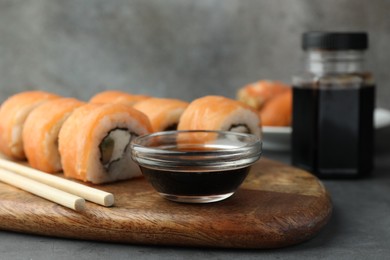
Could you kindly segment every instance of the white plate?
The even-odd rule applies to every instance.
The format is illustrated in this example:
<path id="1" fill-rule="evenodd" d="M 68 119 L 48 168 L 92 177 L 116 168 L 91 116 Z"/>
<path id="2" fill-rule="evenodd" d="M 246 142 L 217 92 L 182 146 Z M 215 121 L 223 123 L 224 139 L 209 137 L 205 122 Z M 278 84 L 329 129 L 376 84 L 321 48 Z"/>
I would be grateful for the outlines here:
<path id="1" fill-rule="evenodd" d="M 263 149 L 273 151 L 290 151 L 290 141 L 292 129 L 291 127 L 277 127 L 263 126 Z M 374 114 L 374 123 L 375 129 L 378 129 L 390 126 L 390 111 L 386 109 L 380 108 L 376 108 Z"/>

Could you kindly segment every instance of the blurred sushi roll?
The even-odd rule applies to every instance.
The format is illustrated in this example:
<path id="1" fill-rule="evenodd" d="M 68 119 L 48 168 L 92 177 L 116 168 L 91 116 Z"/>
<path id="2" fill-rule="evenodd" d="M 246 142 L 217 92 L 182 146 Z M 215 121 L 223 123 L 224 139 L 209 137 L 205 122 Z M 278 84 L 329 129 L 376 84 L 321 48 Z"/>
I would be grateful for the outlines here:
<path id="1" fill-rule="evenodd" d="M 118 103 L 130 105 L 133 105 L 138 102 L 146 99 L 150 98 L 149 96 L 145 95 L 137 95 L 128 93 L 123 91 L 113 90 L 107 90 L 98 93 L 90 98 L 89 103 L 103 103 L 101 104 L 108 103 Z"/>
<path id="2" fill-rule="evenodd" d="M 0 108 L 0 151 L 4 154 L 15 159 L 26 159 L 24 150 L 22 134 L 25 121 L 32 110 L 47 101 L 59 98 L 61 96 L 43 91 L 24 91 L 26 92 L 21 92 L 9 97 L 8 99 L 4 101 Z"/>
<path id="3" fill-rule="evenodd" d="M 282 93 L 289 90 L 290 86 L 278 81 L 265 80 L 261 80 L 256 82 L 251 83 L 239 89 L 237 93 L 237 99 L 242 102 L 252 107 L 257 110 L 261 110 L 264 105 L 270 100 Z"/>
<path id="4" fill-rule="evenodd" d="M 154 132 L 172 130 L 176 130 L 181 116 L 185 109 L 186 109 L 190 103 L 176 99 L 164 98 L 150 98 L 134 104 L 134 108 L 144 113 L 149 119 L 151 123 Z"/>
<path id="5" fill-rule="evenodd" d="M 131 159 L 130 143 L 133 138 L 152 132 L 152 128 L 148 119 L 143 113 L 127 105 L 115 103 L 103 104 L 93 104 L 89 103 L 74 110 L 62 126 L 59 135 L 59 148 L 64 175 L 67 177 L 97 184 L 112 182 L 120 180 L 130 179 L 142 175 L 137 166 Z"/>
<path id="6" fill-rule="evenodd" d="M 238 100 L 252 107 L 258 111 L 261 120 L 262 126 L 290 126 L 292 122 L 292 87 L 279 81 L 261 80 L 247 85 L 238 90 L 237 95 Z"/>
<path id="7" fill-rule="evenodd" d="M 85 103 L 73 98 L 59 98 L 57 99 L 51 100 L 35 108 L 28 116 L 25 122 L 23 130 L 23 142 L 25 154 L 30 165 L 32 167 L 45 172 L 52 173 L 60 172 L 62 169 L 59 151 L 58 148 L 58 135 L 63 123 L 74 110 Z"/>
<path id="8" fill-rule="evenodd" d="M 263 107 L 259 112 L 263 127 L 264 126 L 290 126 L 292 123 L 292 103 L 293 99 L 292 94 L 292 90 L 290 89 L 287 91 L 285 91 L 266 103 Z"/>
<path id="9" fill-rule="evenodd" d="M 241 102 L 220 96 L 206 96 L 192 101 L 182 115 L 178 126 L 178 130 L 215 130 L 230 131 L 242 133 L 249 133 L 261 137 L 261 125 L 260 118 L 255 110 L 249 106 Z"/>

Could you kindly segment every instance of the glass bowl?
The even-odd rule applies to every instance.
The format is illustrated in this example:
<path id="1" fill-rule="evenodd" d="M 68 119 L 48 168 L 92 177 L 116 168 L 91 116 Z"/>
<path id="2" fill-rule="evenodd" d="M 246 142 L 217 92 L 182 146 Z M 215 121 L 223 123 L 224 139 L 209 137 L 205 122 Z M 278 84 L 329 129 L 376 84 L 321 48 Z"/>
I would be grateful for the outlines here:
<path id="1" fill-rule="evenodd" d="M 195 131 L 172 131 L 158 132 L 138 137 L 131 142 L 132 158 L 139 166 L 143 174 L 160 195 L 167 199 L 178 202 L 195 203 L 206 203 L 219 201 L 227 198 L 234 194 L 246 177 L 252 164 L 260 158 L 262 150 L 262 142 L 256 135 L 222 131 L 193 130 Z"/>

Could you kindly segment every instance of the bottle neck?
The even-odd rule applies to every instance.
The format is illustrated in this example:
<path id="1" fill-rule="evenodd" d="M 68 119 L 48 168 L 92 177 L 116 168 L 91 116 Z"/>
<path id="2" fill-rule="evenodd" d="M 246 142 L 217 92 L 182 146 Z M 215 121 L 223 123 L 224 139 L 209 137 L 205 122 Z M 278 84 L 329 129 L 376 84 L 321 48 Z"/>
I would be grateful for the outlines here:
<path id="1" fill-rule="evenodd" d="M 364 51 L 347 50 L 349 51 L 337 51 L 315 50 L 308 50 L 306 53 L 306 70 L 314 74 L 320 75 L 338 73 L 358 73 L 364 71 Z"/>

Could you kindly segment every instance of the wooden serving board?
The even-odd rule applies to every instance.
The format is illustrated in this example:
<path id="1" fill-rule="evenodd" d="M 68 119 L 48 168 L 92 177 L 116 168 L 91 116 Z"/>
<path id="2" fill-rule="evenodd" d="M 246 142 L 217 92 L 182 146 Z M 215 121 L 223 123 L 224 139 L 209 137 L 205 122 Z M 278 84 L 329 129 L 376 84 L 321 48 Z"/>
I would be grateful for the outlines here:
<path id="1" fill-rule="evenodd" d="M 238 191 L 231 197 L 223 201 L 209 204 L 184 204 L 168 201 L 159 196 L 145 179 L 141 178 L 97 187 L 114 194 L 116 202 L 113 207 L 107 208 L 91 203 L 87 203 L 87 209 L 80 213 L 55 204 L 0 182 L 0 229 L 26 233 L 68 238 L 138 244 L 237 248 L 276 248 L 296 244 L 311 238 L 322 229 L 331 216 L 332 206 L 330 196 L 318 179 L 305 171 L 263 158 L 253 166 L 247 178 Z"/>

